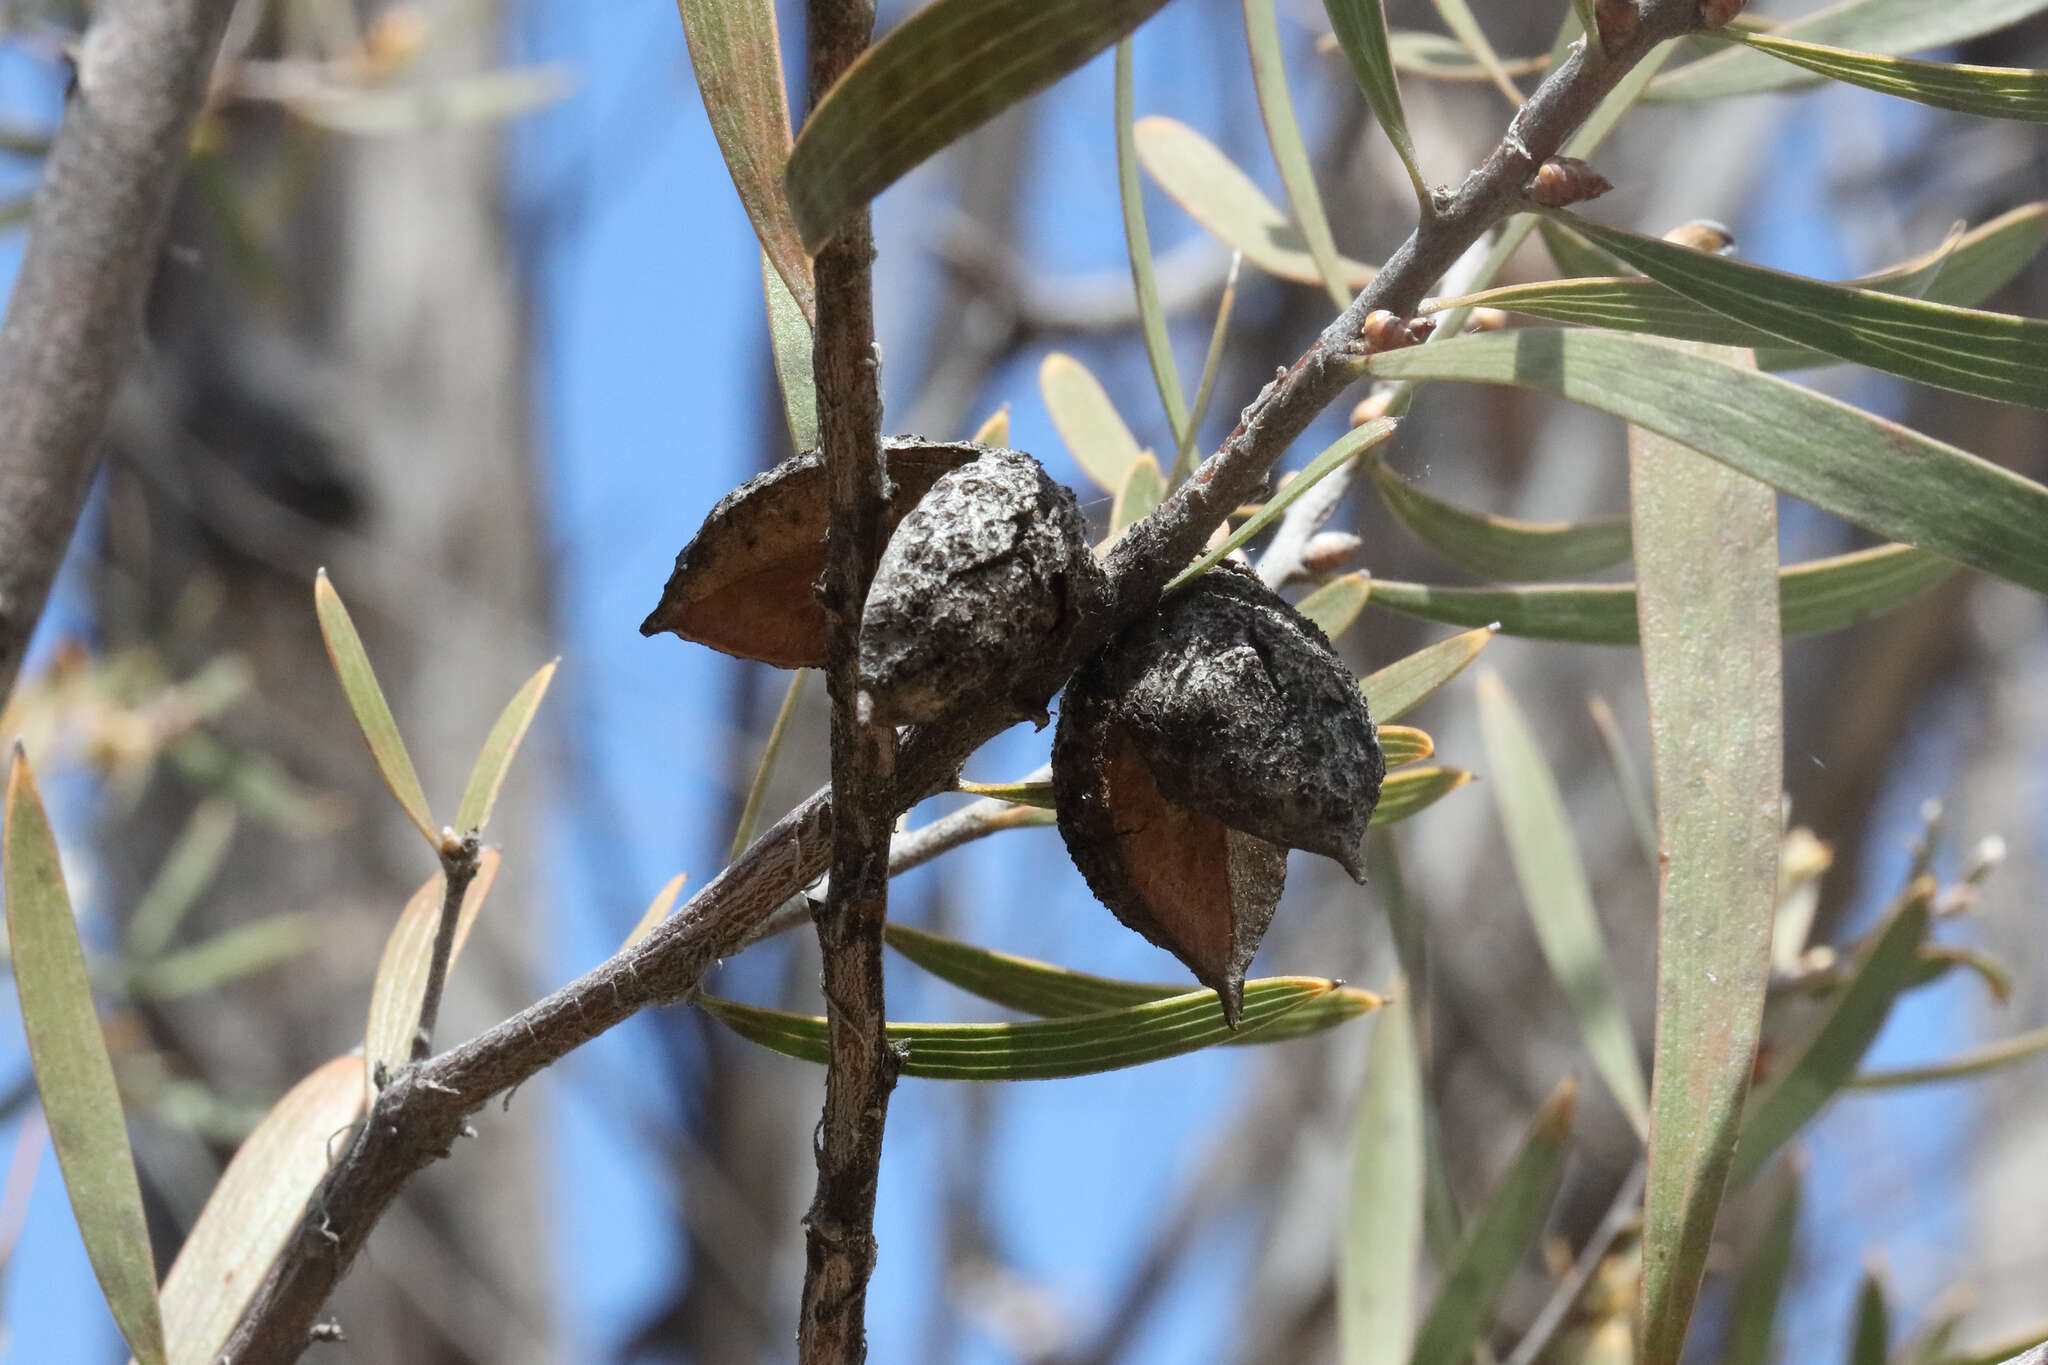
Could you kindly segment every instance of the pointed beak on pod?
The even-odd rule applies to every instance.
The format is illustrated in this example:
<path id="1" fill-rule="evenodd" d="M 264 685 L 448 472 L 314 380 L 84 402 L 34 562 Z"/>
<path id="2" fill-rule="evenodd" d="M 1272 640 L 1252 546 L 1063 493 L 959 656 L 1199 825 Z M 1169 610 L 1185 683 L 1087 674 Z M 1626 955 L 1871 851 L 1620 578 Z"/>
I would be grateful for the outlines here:
<path id="1" fill-rule="evenodd" d="M 1279 902 L 1289 847 L 1324 854 L 1362 880 L 1362 842 L 1386 769 L 1360 688 L 1320 631 L 1250 573 L 1225 565 L 1204 575 L 1091 658 L 1066 687 L 1054 748 L 1053 773 L 1060 833 L 1092 890 L 1121 922 L 1174 954 L 1221 997 L 1226 1018 L 1236 1025 L 1246 971 Z"/>

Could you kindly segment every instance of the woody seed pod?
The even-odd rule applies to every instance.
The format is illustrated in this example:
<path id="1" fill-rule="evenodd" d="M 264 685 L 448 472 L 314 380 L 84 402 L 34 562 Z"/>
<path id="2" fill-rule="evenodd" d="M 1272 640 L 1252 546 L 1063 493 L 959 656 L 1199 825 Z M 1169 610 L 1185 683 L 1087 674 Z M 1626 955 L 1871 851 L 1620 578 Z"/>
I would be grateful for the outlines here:
<path id="1" fill-rule="evenodd" d="M 1369 352 L 1377 353 L 1416 345 L 1426 341 L 1435 329 L 1434 320 L 1424 318 L 1403 318 L 1388 310 L 1380 309 L 1369 313 L 1361 330 Z"/>
<path id="2" fill-rule="evenodd" d="M 1625 45 L 1634 37 L 1640 22 L 1640 15 L 1634 0 L 1595 0 L 1595 22 L 1602 50 L 1610 53 Z"/>
<path id="3" fill-rule="evenodd" d="M 1532 201 L 1544 207 L 1558 208 L 1596 198 L 1610 191 L 1613 185 L 1586 161 L 1575 157 L 1553 156 L 1542 164 L 1524 189 Z"/>
<path id="4" fill-rule="evenodd" d="M 695 536 L 682 550 L 657 606 L 640 627 L 643 636 L 669 632 L 732 655 L 790 668 L 823 665 L 828 619 L 813 590 L 825 567 L 830 492 L 820 451 L 801 452 L 739 486 L 714 506 Z M 986 448 L 969 443 L 935 443 L 912 437 L 884 438 L 884 458 L 889 481 L 887 523 L 892 529 L 943 474 L 980 456 Z"/>
<path id="5" fill-rule="evenodd" d="M 1733 21 L 1745 9 L 1747 0 L 1700 0 L 1700 22 L 1706 29 L 1718 29 Z"/>
<path id="6" fill-rule="evenodd" d="M 1008 698 L 1022 715 L 1044 718 L 1045 703 L 1060 681 L 1041 666 L 1057 659 L 1084 609 L 1103 588 L 1100 571 L 1087 543 L 1073 493 L 1048 477 L 1033 457 L 1013 450 L 987 450 L 978 460 L 943 475 L 897 528 L 881 558 L 865 605 L 860 636 L 859 683 L 877 721 L 895 724 L 926 722 L 956 708 Z"/>
<path id="7" fill-rule="evenodd" d="M 1052 757 L 1059 827 L 1071 855 L 1096 895 L 1122 922 L 1180 958 L 1202 982 L 1219 992 L 1227 1020 L 1237 1021 L 1245 971 L 1276 908 L 1284 881 L 1286 847 L 1323 853 L 1361 877 L 1360 845 L 1386 769 L 1362 694 L 1319 630 L 1248 572 L 1219 565 L 1092 657 L 1067 685 Z"/>

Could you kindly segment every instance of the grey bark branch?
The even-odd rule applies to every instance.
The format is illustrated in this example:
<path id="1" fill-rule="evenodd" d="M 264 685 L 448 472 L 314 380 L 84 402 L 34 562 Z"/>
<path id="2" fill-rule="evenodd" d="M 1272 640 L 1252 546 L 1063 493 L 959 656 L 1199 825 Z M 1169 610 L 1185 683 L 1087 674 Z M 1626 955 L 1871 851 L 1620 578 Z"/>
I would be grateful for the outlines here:
<path id="1" fill-rule="evenodd" d="M 108 0 L 80 41 L 72 92 L 38 187 L 26 252 L 0 328 L 0 611 L 0 700 L 10 691 L 97 469 L 99 443 L 119 380 L 140 338 L 144 301 L 160 249 L 189 134 L 234 0 Z"/>
<path id="2" fill-rule="evenodd" d="M 223 1365 L 269 1365 L 298 1358 L 320 1309 L 389 1203 L 413 1174 L 449 1152 L 468 1115 L 644 1007 L 687 999 L 708 966 L 744 945 L 764 920 L 828 869 L 833 808 L 828 788 L 803 801 L 646 939 L 464 1045 L 401 1071 L 381 1094 L 360 1136 L 309 1201 L 308 1215 L 255 1297 L 222 1357 Z M 1448 193 L 1370 284 L 1294 366 L 1260 393 L 1222 447 L 1165 504 L 1126 533 L 1110 559 L 1108 604 L 1079 630 L 1066 657 L 1046 660 L 1039 678 L 1049 696 L 1082 654 L 1150 611 L 1170 577 L 1198 554 L 1211 531 L 1250 494 L 1295 438 L 1360 372 L 1363 321 L 1377 308 L 1409 316 L 1437 278 L 1492 226 L 1521 207 L 1523 186 L 1631 68 L 1657 44 L 1697 27 L 1697 0 L 1645 0 L 1636 37 L 1598 63 L 1575 52 L 1552 73 L 1517 114 L 1509 134 L 1457 191 Z M 911 731 L 898 752 L 890 804 L 893 815 L 950 786 L 966 757 L 1010 723 L 1008 705 Z"/>

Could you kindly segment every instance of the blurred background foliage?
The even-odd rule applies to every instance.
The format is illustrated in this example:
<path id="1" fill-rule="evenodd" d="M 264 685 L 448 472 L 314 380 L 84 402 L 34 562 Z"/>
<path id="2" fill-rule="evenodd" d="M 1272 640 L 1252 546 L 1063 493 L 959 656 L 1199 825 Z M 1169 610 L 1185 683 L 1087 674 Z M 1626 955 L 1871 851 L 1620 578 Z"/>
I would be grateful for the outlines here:
<path id="1" fill-rule="evenodd" d="M 433 801 L 452 798 L 492 716 L 539 660 L 562 653 L 562 674 L 492 827 L 505 852 L 490 924 L 452 985 L 442 1036 L 462 1038 L 609 953 L 672 874 L 720 866 L 784 686 L 766 670 L 634 633 L 678 548 L 716 496 L 787 452 L 752 236 L 711 139 L 672 6 L 563 0 L 246 0 L 236 14 L 91 513 L 24 681 L 0 722 L 44 771 L 114 1050 L 158 1257 L 168 1261 L 235 1143 L 287 1085 L 359 1038 L 363 996 L 390 922 L 428 867 L 362 756 L 304 592 L 321 565 L 343 586 Z M 1053 1364 L 1333 1359 L 1344 1183 L 1366 1047 L 1382 1021 L 1269 1048 L 1223 1048 L 1108 1077 L 999 1088 L 906 1081 L 890 1129 L 871 1329 L 875 1359 Z M 415 1183 L 333 1305 L 362 1360 L 747 1362 L 788 1359 L 820 1070 L 753 1049 L 691 1009 L 623 1027 L 516 1096 L 457 1160 Z M 1956 573 L 1881 617 L 1786 646 L 1789 825 L 1767 1041 L 1805 1037 L 1905 889 L 1932 875 L 1935 927 L 1864 1068 L 1905 1069 L 2048 1023 L 2039 889 L 2048 884 L 2048 610 L 2017 587 Z M 1608 1243 L 1553 1358 L 1606 1361 L 1634 1293 L 1629 1234 L 1607 1218 L 1640 1150 L 1536 944 L 1496 800 L 1503 778 L 1469 678 L 1417 713 L 1443 761 L 1481 774 L 1379 845 L 1365 891 L 1304 859 L 1255 970 L 1392 982 L 1391 896 L 1425 929 L 1428 1007 L 1417 1019 L 1443 1210 L 1476 1209 L 1561 1081 L 1581 1079 L 1541 1253 L 1509 1269 L 1493 1344 L 1508 1353 L 1589 1241 Z M 1705 1359 L 1765 1360 L 1759 1303 L 1775 1301 L 1777 1359 L 1970 1360 L 2048 1314 L 2042 1071 L 2022 1060 L 1966 1080 L 1852 1089 L 1724 1212 L 1696 1339 Z M 963 436 L 1007 404 L 1010 444 L 1039 455 L 1107 532 L 1116 498 L 1076 463 L 1055 380 L 1084 369 L 1162 467 L 1176 454 L 1136 326 L 1120 214 L 1109 54 L 917 170 L 876 204 L 888 429 Z M 1884 269 L 2048 194 L 2040 134 L 1837 88 L 1638 109 L 1598 159 L 1616 188 L 1601 216 L 1653 234 L 1703 216 L 1729 224 L 1744 259 L 1832 279 Z M 1294 202 L 1264 141 L 1237 0 L 1179 0 L 1136 35 L 1132 90 L 1161 295 L 1188 384 L 1232 269 L 1218 224 L 1246 250 L 1201 446 L 1329 316 L 1314 242 L 1288 239 Z M 1375 580 L 1461 586 L 1492 567 L 1431 548 L 1414 494 L 1523 521 L 1586 521 L 1626 509 L 1623 430 L 1586 412 L 1504 389 L 1434 386 L 1338 514 Z M 1485 653 L 1555 776 L 1632 1038 L 1650 1038 L 1656 890 L 1635 790 L 1648 759 L 1636 653 L 1501 637 Z M 1090 972 L 1172 982 L 1179 969 L 1102 914 L 1045 828 L 1016 828 L 899 880 L 895 918 Z M 11 1360 L 121 1359 L 50 1163 L 18 1034 L 0 1038 L 0 1320 Z M 1317 3 L 1278 4 L 1279 47 L 1338 254 L 1382 260 L 1413 222 L 1406 173 L 1370 122 Z M 1453 181 L 1494 143 L 1510 107 L 1444 28 L 1465 7 L 1392 0 L 1409 121 L 1424 169 Z M 18 221 L 61 96 L 72 6 L 14 4 L 0 51 L 0 218 Z M 2048 475 L 2040 414 L 1838 368 L 1811 382 L 2037 479 Z M 815 1014 L 815 948 L 789 934 L 732 962 L 713 990 Z M 1473 5 L 1472 14 L 1525 90 L 1565 3 Z M 823 780 L 824 697 L 801 696 L 765 807 L 772 816 Z M 1340 644 L 1362 675 L 1450 632 L 1368 603 Z M 995 1018 L 985 1003 L 891 959 L 891 1015 L 911 1019 Z M 2037 17 L 1941 54 L 2001 66 L 2048 66 L 2048 21 Z M 1784 503 L 1787 563 L 1863 546 L 1839 521 Z M 969 765 L 968 778 L 1005 782 L 1043 763 L 1047 736 L 1012 731 Z M 2048 316 L 2048 266 L 2033 257 L 1982 306 Z M 1162 116 L 1207 139 L 1268 205 L 1207 169 L 1171 184 L 1190 144 Z M 1620 580 L 1611 528 L 1563 576 Z M 782 6 L 787 70 L 800 72 L 801 6 Z M 1300 443 L 1292 468 L 1344 431 L 1335 411 Z M 1505 281 L 1556 274 L 1534 240 Z M 1788 19 L 1814 6 L 1758 0 L 1758 18 Z"/>

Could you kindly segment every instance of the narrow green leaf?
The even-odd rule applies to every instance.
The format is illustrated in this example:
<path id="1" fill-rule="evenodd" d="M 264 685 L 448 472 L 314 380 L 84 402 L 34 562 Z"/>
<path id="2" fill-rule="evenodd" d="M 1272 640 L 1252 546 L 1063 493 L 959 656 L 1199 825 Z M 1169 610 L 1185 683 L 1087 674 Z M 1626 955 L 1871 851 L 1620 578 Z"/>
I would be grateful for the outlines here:
<path id="1" fill-rule="evenodd" d="M 761 260 L 765 311 L 768 322 L 772 356 L 793 448 L 800 451 L 819 447 L 817 403 L 813 372 L 813 337 L 811 327 L 794 295 L 773 267 L 764 250 Z"/>
<path id="2" fill-rule="evenodd" d="M 2048 122 L 2048 71 L 1933 62 L 1855 51 L 1755 33 L 1732 33 L 1727 39 L 1819 75 L 1925 105 L 1981 117 L 2038 123 Z"/>
<path id="3" fill-rule="evenodd" d="M 1367 103 L 1407 171 L 1419 199 L 1427 201 L 1428 188 L 1418 164 L 1395 73 L 1382 0 L 1324 0 L 1338 40 Z"/>
<path id="4" fill-rule="evenodd" d="M 1776 496 L 1769 486 L 1658 435 L 1630 432 L 1631 499 L 1639 583 L 1638 600 L 1659 826 L 1658 986 L 1640 1319 L 1642 1365 L 1678 1365 L 1701 1284 L 1756 1053 L 1769 970 L 1782 816 L 1783 711 Z"/>
<path id="5" fill-rule="evenodd" d="M 1472 780 L 1474 774 L 1462 769 L 1430 766 L 1405 768 L 1388 774 L 1382 786 L 1380 798 L 1372 813 L 1369 827 L 1378 828 L 1412 817 Z"/>
<path id="6" fill-rule="evenodd" d="M 979 783 L 962 780 L 956 783 L 955 790 L 972 795 L 1050 810 L 1055 808 L 1054 787 L 1049 780 L 1029 780 L 1007 783 Z"/>
<path id="7" fill-rule="evenodd" d="M 1140 26 L 1165 0 L 935 0 L 887 33 L 829 90 L 804 123 L 788 163 L 786 187 L 805 245 L 814 250 L 829 238 L 849 214 L 927 158 L 1012 105 L 1050 85 Z"/>
<path id="8" fill-rule="evenodd" d="M 28 1048 L 48 1128 L 81 1237 L 112 1316 L 141 1365 L 166 1365 L 166 1348 L 150 1244 L 119 1093 L 98 1020 L 55 841 L 28 763 L 18 743 L 14 749 L 5 795 L 4 829 L 0 829 L 0 879 L 4 884 L 12 969 Z"/>
<path id="9" fill-rule="evenodd" d="M 1340 309 L 1348 305 L 1351 295 L 1315 180 L 1309 155 L 1300 133 L 1286 79 L 1274 0 L 1241 0 L 1254 85 L 1268 139 L 1288 200 L 1325 288 Z"/>
<path id="10" fill-rule="evenodd" d="M 1632 550 L 1627 516 L 1598 517 L 1579 522 L 1528 522 L 1471 511 L 1431 496 L 1377 459 L 1371 466 L 1373 480 L 1388 508 L 1405 527 L 1457 565 L 1498 580 L 1547 580 L 1595 572 L 1627 560 Z"/>
<path id="11" fill-rule="evenodd" d="M 368 744 L 379 771 L 399 805 L 432 846 L 438 849 L 440 840 L 417 775 L 351 617 L 323 568 L 316 574 L 315 593 L 316 612 L 328 655 L 353 715 Z"/>
<path id="12" fill-rule="evenodd" d="M 1010 405 L 1006 402 L 977 428 L 971 439 L 974 443 L 997 447 L 1007 447 L 1010 437 Z"/>
<path id="13" fill-rule="evenodd" d="M 1576 1086 L 1569 1078 L 1556 1089 L 1531 1124 L 1522 1145 L 1444 1269 L 1443 1282 L 1417 1333 L 1410 1365 L 1462 1365 L 1496 1312 L 1498 1301 L 1513 1272 L 1534 1245 L 1562 1179 L 1576 1097 Z"/>
<path id="14" fill-rule="evenodd" d="M 1814 280 L 1575 218 L 1574 227 L 1591 241 L 1676 292 L 1733 319 L 1811 349 L 1923 383 L 1998 400 L 2048 408 L 2048 322 L 1942 304 Z"/>
<path id="15" fill-rule="evenodd" d="M 558 658 L 544 665 L 521 686 L 504 708 L 487 737 L 473 765 L 458 808 L 455 827 L 461 832 L 480 831 L 486 826 L 514 757 L 543 699 L 559 662 Z"/>
<path id="16" fill-rule="evenodd" d="M 984 1081 L 1050 1079 L 1100 1073 L 1167 1058 L 1228 1041 L 1232 1036 L 1212 990 L 1200 990 L 1125 1008 L 1049 1020 L 1006 1024 L 889 1024 L 888 1037 L 903 1055 L 902 1076 L 928 1079 Z M 826 1019 L 757 1008 L 700 993 L 694 1001 L 741 1036 L 784 1055 L 819 1064 L 829 1061 Z M 1238 1035 L 1245 1035 L 1336 989 L 1335 983 L 1315 978 L 1287 977 L 1247 983 Z"/>
<path id="17" fill-rule="evenodd" d="M 1975 1078 L 2012 1064 L 2048 1054 L 2048 1027 L 2019 1034 L 2005 1040 L 1959 1054 L 1943 1062 L 1919 1066 L 1859 1073 L 1847 1083 L 1850 1089 L 1883 1089 Z"/>
<path id="18" fill-rule="evenodd" d="M 333 1059 L 307 1076 L 275 1105 L 242 1144 L 214 1188 L 165 1279 L 161 1296 L 170 1365 L 212 1365 L 304 1213 L 307 1201 L 327 1172 L 339 1138 L 364 1113 L 364 1060 L 350 1055 Z"/>
<path id="19" fill-rule="evenodd" d="M 1859 1288 L 1852 1319 L 1850 1347 L 1846 1365 L 1885 1365 L 1890 1341 L 1890 1314 L 1882 1280 L 1872 1268 L 1866 1266 Z"/>
<path id="20" fill-rule="evenodd" d="M 1371 582 L 1369 574 L 1355 572 L 1338 577 L 1320 586 L 1296 603 L 1296 610 L 1319 627 L 1332 641 L 1340 637 L 1355 621 L 1369 597 Z"/>
<path id="21" fill-rule="evenodd" d="M 1130 464 L 1112 505 L 1111 518 L 1111 535 L 1116 536 L 1155 509 L 1166 496 L 1165 478 L 1155 458 L 1147 451 Z"/>
<path id="22" fill-rule="evenodd" d="M 1197 444 L 1201 424 L 1209 408 L 1233 311 L 1244 254 L 1241 250 L 1234 250 L 1220 298 L 1193 405 L 1184 428 L 1174 464 L 1172 483 L 1176 486 L 1190 476 L 1198 465 Z"/>
<path id="23" fill-rule="evenodd" d="M 1367 676 L 1360 684 L 1375 721 L 1382 725 L 1400 719 L 1460 673 L 1491 640 L 1496 630 L 1489 624 L 1436 642 Z"/>
<path id="24" fill-rule="evenodd" d="M 1377 732 L 1386 765 L 1390 769 L 1425 760 L 1435 755 L 1433 739 L 1424 731 L 1400 725 L 1377 726 Z"/>
<path id="25" fill-rule="evenodd" d="M 2048 9 L 2044 0 L 1947 0 L 1944 4 L 1922 0 L 1846 0 L 1788 23 L 1773 31 L 1776 37 L 1856 48 L 1870 53 L 1899 54 L 1949 46 L 2001 29 Z M 1708 56 L 1661 77 L 1647 93 L 1651 101 L 1694 101 L 1816 84 L 1814 77 L 1750 51 L 1738 50 Z"/>
<path id="26" fill-rule="evenodd" d="M 444 895 L 444 877 L 438 873 L 420 886 L 409 900 L 387 938 L 372 989 L 365 1034 L 366 1102 L 372 1102 L 383 1078 L 407 1065 L 419 1021 Z M 496 849 L 485 849 L 459 910 L 448 970 L 451 976 L 497 873 L 501 856 Z"/>
<path id="27" fill-rule="evenodd" d="M 268 916 L 226 930 L 186 949 L 139 964 L 126 977 L 126 992 L 136 999 L 167 1001 L 213 992 L 224 985 L 289 960 L 314 948 L 331 928 L 332 918 L 313 912 L 287 912 Z"/>
<path id="28" fill-rule="evenodd" d="M 1727 1322 L 1727 1336 L 1719 1365 L 1770 1365 L 1778 1305 L 1791 1268 L 1800 1204 L 1801 1181 L 1797 1168 L 1787 1164 L 1779 1176 L 1780 1189 L 1765 1225 L 1736 1282 Z"/>
<path id="29" fill-rule="evenodd" d="M 1640 1060 L 1607 954 L 1589 883 L 1556 780 L 1520 709 L 1495 672 L 1486 671 L 1478 678 L 1478 702 L 1493 791 L 1505 826 L 1512 859 L 1530 919 L 1552 975 L 1566 999 L 1602 1079 L 1639 1134 L 1647 1131 L 1648 1100 Z"/>
<path id="30" fill-rule="evenodd" d="M 1350 1189 L 1338 1284 L 1338 1316 L 1342 1365 L 1402 1365 L 1410 1350 L 1418 1265 L 1423 1235 L 1425 1128 L 1421 1068 L 1405 982 L 1397 982 L 1375 1025 L 1352 1130 Z"/>
<path id="31" fill-rule="evenodd" d="M 1585 277 L 1605 279 L 1625 273 L 1618 261 L 1593 247 L 1554 218 L 1545 216 L 1537 218 L 1537 230 L 1561 275 L 1567 279 Z M 1467 302 L 1482 302 L 1478 296 L 1472 296 Z"/>
<path id="32" fill-rule="evenodd" d="M 791 151 L 789 108 L 784 85 L 774 0 L 677 0 L 692 64 L 708 119 L 736 189 L 764 251 L 807 319 L 815 314 L 810 262 L 783 188 L 782 176 Z"/>
<path id="33" fill-rule="evenodd" d="M 1583 35 L 1590 51 L 1604 55 L 1604 48 L 1598 33 L 1597 18 L 1594 7 L 1594 0 L 1572 0 L 1572 11 L 1562 31 L 1567 34 L 1573 31 Z"/>
<path id="34" fill-rule="evenodd" d="M 1390 439 L 1398 426 L 1398 418 L 1381 417 L 1352 429 L 1323 451 L 1222 542 L 1212 548 L 1169 583 L 1165 591 L 1169 594 L 1207 571 L 1276 522 L 1294 500 L 1337 469 Z"/>
<path id="35" fill-rule="evenodd" d="M 1120 491 L 1143 451 L 1101 385 L 1082 363 L 1068 354 L 1054 352 L 1046 357 L 1040 368 L 1040 393 L 1055 427 L 1081 470 L 1112 496 Z"/>
<path id="36" fill-rule="evenodd" d="M 1928 934 L 1930 885 L 1924 883 L 1911 889 L 1867 942 L 1850 983 L 1833 997 L 1822 1024 L 1798 1056 L 1752 1097 L 1744 1113 L 1729 1183 L 1740 1184 L 1756 1172 L 1845 1086 L 1888 1015 L 1893 1002 L 1909 985 L 1918 948 Z"/>
<path id="37" fill-rule="evenodd" d="M 1320 285 L 1325 282 L 1301 230 L 1221 150 L 1194 129 L 1166 116 L 1149 116 L 1137 121 L 1133 131 L 1137 156 L 1153 179 L 1199 225 L 1271 275 L 1301 283 Z M 1362 288 L 1377 272 L 1373 266 L 1345 258 L 1341 263 L 1343 283 L 1349 289 Z"/>
<path id="38" fill-rule="evenodd" d="M 1415 30 L 1389 30 L 1388 45 L 1393 66 L 1398 71 L 1434 80 L 1477 82 L 1491 81 L 1494 77 L 1463 44 L 1442 34 Z M 1511 78 L 1541 75 L 1550 65 L 1548 54 L 1529 57 L 1501 59 L 1501 69 Z M 1333 35 L 1319 43 L 1319 50 L 1335 50 L 1340 46 Z"/>
<path id="39" fill-rule="evenodd" d="M 2041 1356 L 2026 1354 L 2048 1343 L 2048 1323 L 2038 1323 L 2001 1341 L 1973 1350 L 1957 1353 L 1946 1360 L 1943 1365 L 2042 1365 Z"/>
<path id="40" fill-rule="evenodd" d="M 1377 579 L 1369 602 L 1404 614 L 1451 624 L 1491 623 L 1507 635 L 1576 643 L 1628 645 L 1638 642 L 1634 583 L 1485 588 L 1447 588 Z M 1789 566 L 1780 571 L 1781 622 L 1786 635 L 1793 637 L 1839 629 L 1877 615 L 1946 578 L 1956 566 L 1938 556 L 1906 546 L 1888 545 Z"/>
<path id="41" fill-rule="evenodd" d="M 1614 713 L 1603 697 L 1595 695 L 1588 698 L 1589 713 L 1600 736 L 1632 827 L 1649 865 L 1655 867 L 1658 862 L 1656 819 L 1653 804 Z"/>
<path id="42" fill-rule="evenodd" d="M 139 960 L 156 956 L 168 945 L 185 916 L 220 869 L 238 822 L 233 804 L 215 796 L 196 807 L 131 916 L 124 934 L 127 957 Z"/>
<path id="43" fill-rule="evenodd" d="M 621 953 L 641 941 L 666 919 L 687 877 L 687 873 L 679 873 L 663 886 L 653 899 L 622 943 L 620 949 Z"/>
<path id="44" fill-rule="evenodd" d="M 810 672 L 806 667 L 793 672 L 784 697 L 763 747 L 760 759 L 749 785 L 728 851 L 728 862 L 735 862 L 751 843 L 767 796 L 768 788 L 789 733 Z"/>
<path id="45" fill-rule="evenodd" d="M 1119 193 L 1126 244 L 1143 339 L 1166 419 L 1178 446 L 1183 442 L 1190 422 L 1157 285 L 1154 256 L 1145 214 L 1134 134 L 1133 43 L 1127 36 L 1116 45 L 1114 71 L 1114 105 Z"/>
<path id="46" fill-rule="evenodd" d="M 1524 98 L 1521 91 L 1516 87 L 1502 60 L 1483 31 L 1466 0 L 1433 0 L 1435 8 L 1447 27 L 1511 104 L 1519 106 Z"/>
<path id="47" fill-rule="evenodd" d="M 1967 453 L 1782 380 L 1654 343 L 1604 333 L 1531 331 L 1465 337 L 1384 353 L 1370 362 L 1375 376 L 1396 379 L 1449 379 L 1510 384 L 1565 397 L 1669 437 L 1861 526 L 2048 593 L 2048 489 Z M 1375 583 L 1374 601 L 1384 600 L 1385 584 Z"/>
<path id="48" fill-rule="evenodd" d="M 1045 1018 L 1067 1017 L 1128 1008 L 1185 994 L 1185 986 L 1125 981 L 1092 975 L 971 945 L 892 922 L 883 930 L 888 943 L 912 963 L 964 991 L 1002 1006 Z M 1230 1043 L 1263 1044 L 1320 1031 L 1379 1007 L 1381 998 L 1369 992 L 1341 985 L 1246 1037 L 1230 1039 Z"/>

